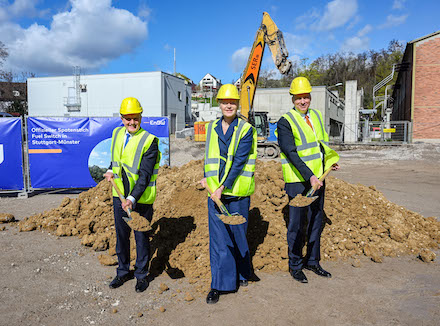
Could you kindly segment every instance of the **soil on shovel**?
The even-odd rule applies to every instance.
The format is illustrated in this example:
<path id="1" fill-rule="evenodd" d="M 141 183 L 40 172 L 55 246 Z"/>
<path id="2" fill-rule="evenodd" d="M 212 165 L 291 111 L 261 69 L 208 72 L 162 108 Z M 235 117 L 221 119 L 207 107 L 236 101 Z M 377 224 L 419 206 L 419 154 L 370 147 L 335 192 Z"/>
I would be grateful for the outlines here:
<path id="1" fill-rule="evenodd" d="M 231 215 L 219 214 L 218 216 L 223 223 L 230 225 L 238 225 L 242 224 L 246 222 L 246 219 L 241 215 Z"/>
<path id="2" fill-rule="evenodd" d="M 317 196 L 307 197 L 300 194 L 298 194 L 298 195 L 291 199 L 289 203 L 290 206 L 299 207 L 303 207 L 308 206 L 312 203 L 317 199 Z"/>
<path id="3" fill-rule="evenodd" d="M 144 232 L 152 230 L 151 224 L 150 223 L 145 217 L 141 216 L 138 212 L 132 211 L 131 210 L 131 214 L 132 220 L 131 220 L 126 223 L 134 230 Z"/>

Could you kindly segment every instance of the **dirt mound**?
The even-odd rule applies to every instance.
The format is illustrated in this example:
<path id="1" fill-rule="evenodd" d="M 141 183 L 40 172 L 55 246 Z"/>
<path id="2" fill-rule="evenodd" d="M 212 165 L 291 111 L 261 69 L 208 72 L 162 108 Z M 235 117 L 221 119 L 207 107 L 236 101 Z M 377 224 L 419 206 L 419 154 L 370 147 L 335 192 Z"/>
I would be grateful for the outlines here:
<path id="1" fill-rule="evenodd" d="M 353 185 L 330 176 L 327 181 L 325 208 L 326 219 L 321 242 L 322 258 L 332 260 L 354 258 L 364 255 L 379 263 L 384 255 L 391 257 L 406 254 L 412 254 L 428 262 L 436 258 L 430 248 L 438 248 L 440 241 L 440 223 L 433 217 L 427 218 L 388 201 L 383 194 L 371 186 Z M 150 269 L 153 276 L 166 271 L 172 278 L 188 277 L 190 283 L 197 283 L 197 290 L 203 292 L 209 289 L 210 272 L 207 204 L 208 192 L 200 189 L 198 182 L 203 176 L 203 161 L 193 161 L 179 168 L 161 167 L 157 181 L 158 195 L 154 207 L 155 211 L 151 226 L 151 251 L 153 255 Z M 284 185 L 280 163 L 273 161 L 265 162 L 257 161 L 256 172 L 256 192 L 251 198 L 251 209 L 249 217 L 248 237 L 253 266 L 256 271 L 288 271 L 287 259 L 286 222 L 288 214 L 288 198 L 283 189 Z M 59 236 L 79 236 L 82 244 L 98 251 L 108 250 L 108 254 L 99 256 L 102 264 L 111 265 L 115 263 L 115 234 L 110 186 L 108 182 L 103 181 L 94 188 L 80 194 L 77 199 L 66 198 L 58 208 L 29 217 L 19 223 L 19 231 L 28 231 L 38 228 L 49 229 Z M 135 258 L 134 240 L 132 242 L 132 265 Z"/>

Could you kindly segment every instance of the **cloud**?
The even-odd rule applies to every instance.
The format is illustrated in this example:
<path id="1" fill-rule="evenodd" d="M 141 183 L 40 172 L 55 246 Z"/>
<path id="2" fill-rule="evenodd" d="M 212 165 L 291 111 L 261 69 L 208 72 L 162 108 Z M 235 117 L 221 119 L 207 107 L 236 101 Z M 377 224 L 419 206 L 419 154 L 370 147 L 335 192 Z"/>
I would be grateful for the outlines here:
<path id="1" fill-rule="evenodd" d="M 371 25 L 367 24 L 364 28 L 359 31 L 357 35 L 360 37 L 362 37 L 369 33 L 373 30 L 373 27 Z"/>
<path id="2" fill-rule="evenodd" d="M 367 37 L 363 37 L 355 36 L 350 38 L 346 39 L 341 47 L 341 51 L 345 52 L 349 52 L 358 53 L 368 49 L 369 47 L 369 41 L 371 40 Z"/>
<path id="3" fill-rule="evenodd" d="M 348 25 L 347 28 L 347 30 L 349 30 L 353 28 L 362 20 L 360 15 L 356 15 L 351 21 Z"/>
<path id="4" fill-rule="evenodd" d="M 299 30 L 307 29 L 314 25 L 316 20 L 321 16 L 316 8 L 312 8 L 302 16 L 296 18 L 295 23 L 295 27 L 298 31 Z"/>
<path id="5" fill-rule="evenodd" d="M 360 52 L 368 49 L 370 40 L 366 35 L 370 33 L 373 29 L 373 28 L 370 24 L 366 24 L 362 29 L 357 32 L 356 36 L 354 36 L 345 40 L 341 47 L 341 51 L 345 52 L 349 52 L 358 53 Z"/>
<path id="6" fill-rule="evenodd" d="M 393 9 L 399 10 L 400 9 L 404 9 L 404 7 L 406 0 L 394 0 L 392 8 Z"/>
<path id="7" fill-rule="evenodd" d="M 392 15 L 388 15 L 387 18 L 386 22 L 378 27 L 380 29 L 395 27 L 404 23 L 408 17 L 408 14 L 397 16 L 390 14 Z"/>
<path id="8" fill-rule="evenodd" d="M 245 69 L 249 56 L 251 49 L 251 47 L 243 47 L 240 49 L 236 50 L 233 54 L 231 58 L 233 72 L 241 72 Z"/>
<path id="9" fill-rule="evenodd" d="M 2 6 L 3 10 L 0 9 L 3 13 L 7 13 L 8 17 L 4 16 L 4 19 L 8 18 L 19 17 L 43 17 L 47 15 L 51 9 L 39 10 L 35 7 L 42 1 L 40 0 L 16 0 L 11 4 L 7 1 L 0 1 L 0 6 Z M 2 14 L 0 11 L 0 18 L 2 18 Z"/>
<path id="10" fill-rule="evenodd" d="M 142 2 L 139 7 L 138 12 L 139 17 L 146 19 L 150 18 L 152 12 L 151 8 L 149 8 L 145 2 Z"/>
<path id="11" fill-rule="evenodd" d="M 0 35 L 4 35 L 4 42 L 7 46 L 9 54 L 5 66 L 15 71 L 29 71 L 42 74 L 70 74 L 73 66 L 80 66 L 84 69 L 97 69 L 110 61 L 124 54 L 131 52 L 147 38 L 147 23 L 127 10 L 119 9 L 112 6 L 111 0 L 70 0 L 71 9 L 54 15 L 49 27 L 35 23 L 27 28 L 23 28 L 17 24 L 10 22 L 0 23 Z"/>
<path id="12" fill-rule="evenodd" d="M 325 11 L 321 19 L 317 23 L 314 28 L 319 31 L 331 30 L 344 25 L 345 24 L 356 15 L 358 7 L 357 0 L 333 0 L 327 4 Z"/>
<path id="13" fill-rule="evenodd" d="M 310 49 L 311 38 L 304 36 L 300 36 L 292 34 L 285 32 L 287 33 L 283 33 L 284 38 L 287 49 L 288 50 L 290 55 L 294 54 L 302 54 L 307 53 Z"/>

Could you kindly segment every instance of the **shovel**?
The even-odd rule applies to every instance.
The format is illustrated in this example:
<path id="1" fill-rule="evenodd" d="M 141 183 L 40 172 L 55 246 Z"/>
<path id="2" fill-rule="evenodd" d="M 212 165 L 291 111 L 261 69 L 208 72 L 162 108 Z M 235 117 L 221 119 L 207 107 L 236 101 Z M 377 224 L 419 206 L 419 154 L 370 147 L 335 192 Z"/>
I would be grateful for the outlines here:
<path id="1" fill-rule="evenodd" d="M 307 192 L 305 196 L 299 195 L 301 194 L 298 195 L 289 202 L 289 205 L 297 207 L 304 207 L 309 205 L 315 201 L 318 197 L 319 196 L 313 196 L 313 195 L 317 189 L 317 184 L 314 185 L 316 186 L 311 187 L 309 191 Z M 332 166 L 324 172 L 322 176 L 318 180 L 323 181 L 328 174 L 329 174 L 332 169 L 333 166 Z"/>
<path id="2" fill-rule="evenodd" d="M 110 179 L 110 180 L 122 203 L 125 203 L 126 201 L 125 197 L 124 197 L 115 183 L 113 178 Z M 128 216 L 129 217 L 125 217 L 124 215 L 123 219 L 127 222 L 131 221 L 132 219 L 131 215 L 131 211 L 128 207 L 126 211 Z"/>
<path id="3" fill-rule="evenodd" d="M 222 214 L 216 214 L 216 216 L 226 224 L 233 225 L 237 225 L 242 224 L 246 222 L 246 219 L 241 215 L 237 213 L 230 214 L 226 207 L 221 201 L 219 198 L 215 197 L 211 197 L 216 204 L 220 210 Z M 211 196 L 213 192 L 207 184 L 206 188 Z"/>

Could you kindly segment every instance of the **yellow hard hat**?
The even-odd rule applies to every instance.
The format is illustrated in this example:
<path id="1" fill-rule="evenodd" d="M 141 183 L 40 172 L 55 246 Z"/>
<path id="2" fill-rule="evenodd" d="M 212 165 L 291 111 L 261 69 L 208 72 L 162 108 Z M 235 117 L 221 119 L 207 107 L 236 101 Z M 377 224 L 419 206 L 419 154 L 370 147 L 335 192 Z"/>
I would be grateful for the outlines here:
<path id="1" fill-rule="evenodd" d="M 238 100 L 240 99 L 237 88 L 232 84 L 225 84 L 221 86 L 217 95 L 217 98 L 218 100 L 223 99 L 234 99 Z"/>
<path id="2" fill-rule="evenodd" d="M 143 110 L 139 102 L 136 98 L 130 97 L 128 97 L 123 100 L 120 107 L 120 114 L 122 115 L 135 114 L 139 114 L 143 112 Z"/>
<path id="3" fill-rule="evenodd" d="M 306 77 L 297 77 L 292 81 L 289 92 L 292 95 L 302 94 L 311 93 L 312 89 L 312 88 L 309 81 Z"/>

